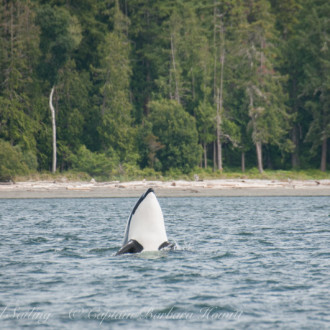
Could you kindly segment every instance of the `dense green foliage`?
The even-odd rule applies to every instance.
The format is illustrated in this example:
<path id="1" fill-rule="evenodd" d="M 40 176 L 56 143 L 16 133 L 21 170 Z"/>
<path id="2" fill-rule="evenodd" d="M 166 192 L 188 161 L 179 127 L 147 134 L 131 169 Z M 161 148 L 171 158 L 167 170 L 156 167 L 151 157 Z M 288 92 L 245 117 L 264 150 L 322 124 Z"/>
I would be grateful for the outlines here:
<path id="1" fill-rule="evenodd" d="M 192 116 L 188 114 L 177 101 L 162 100 L 160 101 L 154 101 L 150 103 L 150 115 L 147 119 L 151 122 L 153 135 L 159 139 L 160 145 L 158 152 L 159 169 L 165 172 L 172 168 L 180 168 L 184 172 L 189 173 L 193 168 L 197 164 L 200 158 L 200 149 L 198 145 L 198 135 L 195 120 Z"/>
<path id="2" fill-rule="evenodd" d="M 108 177 L 116 173 L 146 173 L 178 171 L 189 173 L 197 167 L 211 168 L 252 168 L 258 164 L 259 170 L 313 168 L 325 171 L 330 145 L 330 2 L 325 0 L 200 0 L 181 1 L 163 0 L 66 0 L 0 0 L 0 181 L 29 172 L 50 170 L 52 165 L 52 126 L 48 100 L 51 89 L 55 89 L 53 103 L 56 111 L 57 167 L 59 171 L 73 170 L 86 172 L 93 176 Z"/>

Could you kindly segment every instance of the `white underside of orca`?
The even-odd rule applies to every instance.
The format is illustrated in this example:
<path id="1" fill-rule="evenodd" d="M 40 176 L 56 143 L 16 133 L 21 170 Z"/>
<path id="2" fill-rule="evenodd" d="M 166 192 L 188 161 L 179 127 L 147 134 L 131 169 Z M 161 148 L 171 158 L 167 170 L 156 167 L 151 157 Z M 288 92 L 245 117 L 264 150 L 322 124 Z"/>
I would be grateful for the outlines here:
<path id="1" fill-rule="evenodd" d="M 141 197 L 134 207 L 127 224 L 123 243 L 123 247 L 119 250 L 117 254 L 138 252 L 145 251 L 157 251 L 163 247 L 170 245 L 167 240 L 167 238 L 164 221 L 163 214 L 159 203 L 153 190 L 150 188 Z M 132 246 L 133 243 L 134 247 L 135 248 L 129 249 L 126 247 Z M 139 249 L 135 249 L 137 245 Z"/>

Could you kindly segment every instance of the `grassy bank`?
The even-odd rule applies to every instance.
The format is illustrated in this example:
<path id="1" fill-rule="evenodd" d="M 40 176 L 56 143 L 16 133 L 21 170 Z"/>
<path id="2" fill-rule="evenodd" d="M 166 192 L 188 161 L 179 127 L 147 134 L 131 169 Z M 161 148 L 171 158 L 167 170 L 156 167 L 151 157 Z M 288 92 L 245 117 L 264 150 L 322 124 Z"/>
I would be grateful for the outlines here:
<path id="1" fill-rule="evenodd" d="M 113 173 L 112 175 L 106 176 L 94 177 L 95 180 L 99 182 L 106 181 L 118 181 L 122 182 L 126 181 L 147 180 L 157 180 L 161 181 L 182 180 L 192 181 L 199 180 L 224 179 L 249 179 L 272 180 L 280 180 L 284 181 L 295 180 L 313 180 L 330 179 L 330 171 L 323 172 L 319 170 L 312 169 L 308 170 L 292 170 L 288 171 L 280 170 L 265 170 L 261 175 L 256 168 L 248 169 L 245 173 L 235 169 L 219 171 L 212 171 L 212 169 L 202 169 L 198 168 L 194 171 L 188 174 L 184 174 L 177 170 L 172 170 L 166 173 L 155 172 L 153 169 L 146 169 L 142 170 L 134 168 L 127 168 L 119 173 Z M 81 172 L 67 171 L 54 174 L 47 172 L 38 172 L 23 176 L 15 176 L 13 180 L 17 182 L 28 181 L 89 181 L 93 178 L 87 173 Z"/>

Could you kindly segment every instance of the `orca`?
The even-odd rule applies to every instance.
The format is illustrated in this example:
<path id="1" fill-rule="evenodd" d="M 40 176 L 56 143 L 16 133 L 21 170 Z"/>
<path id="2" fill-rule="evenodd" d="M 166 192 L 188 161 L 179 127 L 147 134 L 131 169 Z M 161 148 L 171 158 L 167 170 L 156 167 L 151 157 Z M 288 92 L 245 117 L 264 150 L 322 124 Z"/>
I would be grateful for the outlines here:
<path id="1" fill-rule="evenodd" d="M 169 243 L 167 238 L 164 221 L 163 214 L 153 188 L 149 188 L 139 199 L 133 209 L 128 220 L 125 232 L 123 244 L 122 248 L 115 254 L 118 255 L 129 253 L 137 253 L 147 251 L 156 251 L 164 249 L 164 248 L 169 249 L 173 247 L 173 244 Z"/>

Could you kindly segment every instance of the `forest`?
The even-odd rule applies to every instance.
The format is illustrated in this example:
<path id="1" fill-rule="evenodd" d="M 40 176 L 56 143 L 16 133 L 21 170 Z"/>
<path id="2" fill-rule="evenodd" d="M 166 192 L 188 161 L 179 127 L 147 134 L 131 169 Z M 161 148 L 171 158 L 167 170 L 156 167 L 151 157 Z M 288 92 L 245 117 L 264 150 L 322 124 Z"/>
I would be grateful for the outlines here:
<path id="1" fill-rule="evenodd" d="M 69 0 L 0 0 L 0 179 L 5 180 L 17 175 L 46 171 L 55 172 L 78 171 L 97 177 L 108 177 L 120 173 L 139 171 L 146 173 L 192 172 L 197 168 L 218 171 L 236 168 L 243 172 L 250 168 L 257 168 L 261 174 L 264 170 L 319 169 L 326 172 L 330 145 L 330 2 L 325 0 Z"/>

